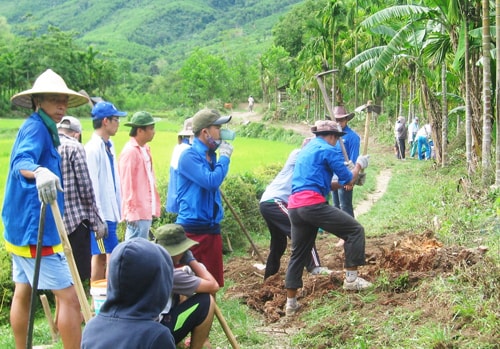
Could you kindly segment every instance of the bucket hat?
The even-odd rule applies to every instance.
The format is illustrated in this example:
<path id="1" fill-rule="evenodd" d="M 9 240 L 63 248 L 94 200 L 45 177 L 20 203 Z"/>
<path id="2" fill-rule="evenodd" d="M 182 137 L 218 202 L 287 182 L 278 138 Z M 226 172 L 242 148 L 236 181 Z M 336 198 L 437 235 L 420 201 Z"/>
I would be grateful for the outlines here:
<path id="1" fill-rule="evenodd" d="M 58 124 L 57 123 L 57 128 L 60 128 L 69 129 L 75 132 L 82 133 L 82 126 L 79 120 L 76 118 L 72 116 L 64 116 Z"/>
<path id="2" fill-rule="evenodd" d="M 143 111 L 139 111 L 134 114 L 130 120 L 130 121 L 124 124 L 125 126 L 134 127 L 142 127 L 146 126 L 153 125 L 161 119 L 157 118 L 153 118 L 153 117 L 149 112 Z"/>
<path id="3" fill-rule="evenodd" d="M 355 113 L 354 112 L 350 113 L 348 113 L 344 106 L 335 106 L 333 110 L 333 112 L 335 119 L 340 119 L 347 118 L 347 121 L 351 120 L 355 115 Z"/>
<path id="4" fill-rule="evenodd" d="M 194 135 L 193 130 L 193 117 L 189 118 L 184 121 L 184 126 L 182 130 L 178 133 L 178 136 L 184 136 L 189 137 Z"/>
<path id="5" fill-rule="evenodd" d="M 94 120 L 98 119 L 102 119 L 113 116 L 122 117 L 127 115 L 127 112 L 120 111 L 111 103 L 106 101 L 102 101 L 95 104 L 91 112 L 92 118 Z"/>
<path id="6" fill-rule="evenodd" d="M 207 128 L 213 125 L 221 125 L 226 123 L 231 120 L 232 116 L 221 116 L 217 110 L 211 109 L 202 109 L 193 116 L 192 127 L 193 132 L 196 133 L 205 128 Z"/>
<path id="7" fill-rule="evenodd" d="M 343 132 L 341 127 L 336 121 L 328 120 L 320 120 L 316 121 L 315 125 L 311 127 L 311 132 L 317 135 L 320 134 L 328 134 L 332 133 L 341 136 L 345 135 L 345 132 Z"/>
<path id="8" fill-rule="evenodd" d="M 32 108 L 32 95 L 41 94 L 49 94 L 47 93 L 68 95 L 68 108 L 75 107 L 88 103 L 89 101 L 87 97 L 75 91 L 68 88 L 63 78 L 56 73 L 52 69 L 48 69 L 38 77 L 35 81 L 32 88 L 16 94 L 11 98 L 11 102 L 15 105 L 27 108 Z"/>
<path id="9" fill-rule="evenodd" d="M 167 224 L 157 228 L 153 234 L 155 238 L 155 242 L 159 244 L 167 250 L 171 256 L 176 256 L 181 254 L 188 250 L 191 247 L 199 243 L 187 237 L 184 230 L 182 226 L 178 224 Z"/>

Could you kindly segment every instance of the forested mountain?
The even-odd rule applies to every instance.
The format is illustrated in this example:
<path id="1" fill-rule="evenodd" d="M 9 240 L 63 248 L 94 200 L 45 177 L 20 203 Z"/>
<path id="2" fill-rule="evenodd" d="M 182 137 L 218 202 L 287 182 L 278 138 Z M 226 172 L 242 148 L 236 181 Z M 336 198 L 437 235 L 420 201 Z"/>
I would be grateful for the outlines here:
<path id="1" fill-rule="evenodd" d="M 0 0 L 0 14 L 6 18 L 14 34 L 25 36 L 39 35 L 47 31 L 50 26 L 54 26 L 64 31 L 74 31 L 79 42 L 88 45 L 92 45 L 100 51 L 113 51 L 117 56 L 132 60 L 135 64 L 148 64 L 161 57 L 164 64 L 176 66 L 188 56 L 195 48 L 204 47 L 210 48 L 214 54 L 232 54 L 244 50 L 247 54 L 259 53 L 271 43 L 271 28 L 277 21 L 279 17 L 289 11 L 293 5 L 303 2 L 299 0 L 131 0 L 83 0 L 75 1 L 53 0 Z"/>

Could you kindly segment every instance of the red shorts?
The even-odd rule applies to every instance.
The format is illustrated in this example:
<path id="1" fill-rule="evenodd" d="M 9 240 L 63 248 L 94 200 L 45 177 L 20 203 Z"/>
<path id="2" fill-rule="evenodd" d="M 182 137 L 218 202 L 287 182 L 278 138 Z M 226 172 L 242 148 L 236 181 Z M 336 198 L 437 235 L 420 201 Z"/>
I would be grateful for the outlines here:
<path id="1" fill-rule="evenodd" d="M 223 249 L 222 239 L 220 234 L 193 234 L 186 231 L 186 236 L 191 239 L 200 243 L 191 247 L 190 249 L 197 261 L 203 264 L 216 280 L 221 288 L 224 286 L 222 247 Z"/>

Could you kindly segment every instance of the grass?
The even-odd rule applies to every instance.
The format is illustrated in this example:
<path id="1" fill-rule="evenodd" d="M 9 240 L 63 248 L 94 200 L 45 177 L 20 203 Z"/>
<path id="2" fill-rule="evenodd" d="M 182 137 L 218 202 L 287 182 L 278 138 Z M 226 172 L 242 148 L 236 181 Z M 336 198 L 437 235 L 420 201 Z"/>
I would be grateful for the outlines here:
<path id="1" fill-rule="evenodd" d="M 436 236 L 447 245 L 460 245 L 470 249 L 483 244 L 489 248 L 488 258 L 473 266 L 457 265 L 451 275 L 436 275 L 412 286 L 408 286 L 405 274 L 392 281 L 382 273 L 376 281 L 376 289 L 367 293 L 353 294 L 333 292 L 315 302 L 301 317 L 303 327 L 278 336 L 277 332 L 257 330 L 270 327 L 263 319 L 238 300 L 224 298 L 224 291 L 235 284 L 227 279 L 225 288 L 217 295 L 222 313 L 242 348 L 488 348 L 498 348 L 500 328 L 500 293 L 500 205 L 499 192 L 481 188 L 478 178 L 469 178 L 463 183 L 465 165 L 459 163 L 444 169 L 435 166 L 432 162 L 415 160 L 399 161 L 395 160 L 390 146 L 378 146 L 373 148 L 365 186 L 356 188 L 354 198 L 355 205 L 374 190 L 376 175 L 384 169 L 390 169 L 392 173 L 387 192 L 369 211 L 357 218 L 365 226 L 368 237 L 407 231 L 419 234 L 427 229 L 436 230 Z M 283 163 L 293 146 L 270 141 L 237 138 L 234 142 L 235 149 L 230 173 L 244 172 L 259 168 L 267 163 Z M 158 176 L 166 176 L 171 150 L 175 144 L 177 124 L 158 123 L 158 132 L 151 144 Z M 380 297 L 404 287 L 409 297 L 413 297 L 410 305 L 389 307 L 379 304 Z M 209 340 L 214 347 L 229 348 L 229 343 L 219 323 L 215 320 Z M 47 323 L 40 314 L 36 327 L 36 343 L 49 343 L 50 339 Z M 13 348 L 10 326 L 4 324 L 0 329 L 0 348 Z M 252 237 L 262 251 L 268 248 L 267 234 L 255 233 Z M 128 137 L 122 125 L 115 139 L 116 147 L 120 150 Z M 234 258 L 248 253 L 248 250 L 236 250 L 229 258 Z M 439 229 L 434 226 L 435 216 L 440 223 Z M 86 136 L 91 128 L 84 122 Z"/>

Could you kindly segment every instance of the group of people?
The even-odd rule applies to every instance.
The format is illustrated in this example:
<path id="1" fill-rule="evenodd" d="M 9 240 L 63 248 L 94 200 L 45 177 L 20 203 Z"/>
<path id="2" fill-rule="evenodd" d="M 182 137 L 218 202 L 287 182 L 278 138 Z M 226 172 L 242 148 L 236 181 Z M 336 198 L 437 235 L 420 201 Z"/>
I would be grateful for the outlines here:
<path id="1" fill-rule="evenodd" d="M 427 124 L 419 126 L 419 117 L 414 117 L 411 123 L 407 127 L 405 117 L 399 116 L 396 121 L 394 128 L 394 132 L 396 140 L 394 147 L 394 151 L 397 159 L 405 159 L 406 145 L 407 140 L 410 148 L 410 157 L 413 158 L 417 155 L 419 160 L 428 160 L 433 158 L 432 148 L 433 146 L 431 125 Z"/>
<path id="2" fill-rule="evenodd" d="M 53 290 L 58 306 L 57 324 L 64 348 L 106 348 L 112 346 L 172 348 L 190 334 L 190 348 L 201 348 L 207 341 L 215 310 L 215 293 L 225 284 L 222 254 L 221 223 L 224 216 L 220 187 L 228 173 L 233 146 L 223 139 L 234 139 L 234 133 L 221 127 L 232 119 L 213 109 L 202 109 L 185 122 L 172 158 L 166 210 L 177 215 L 175 223 L 162 226 L 151 233 L 154 241 L 149 241 L 153 217 L 160 216 L 160 204 L 149 143 L 154 139 L 156 119 L 147 111 L 136 112 L 126 123 L 130 138 L 117 160 L 112 138 L 117 132 L 121 118 L 128 115 L 106 100 L 92 106 L 91 114 L 94 132 L 85 146 L 81 144 L 82 127 L 77 118 L 66 115 L 67 109 L 90 102 L 85 95 L 68 88 L 63 78 L 49 69 L 38 77 L 32 88 L 12 96 L 13 105 L 34 109 L 20 129 L 13 146 L 2 214 L 6 248 L 11 253 L 15 286 L 11 310 L 11 322 L 17 347 L 26 347 L 30 305 L 41 206 L 57 201 L 70 239 L 81 278 L 93 280 L 107 279 L 107 297 L 98 314 L 86 326 L 82 336 L 80 307 L 72 277 L 51 210 L 46 210 L 40 265 L 40 289 Z M 335 108 L 334 120 L 318 120 L 310 131 L 315 135 L 305 140 L 302 148 L 292 152 L 284 168 L 266 190 L 259 206 L 271 233 L 270 251 L 264 278 L 276 274 L 289 237 L 292 248 L 285 279 L 287 298 L 285 314 L 292 317 L 300 309 L 296 291 L 301 287 L 304 267 L 313 274 L 329 273 L 328 268 L 322 267 L 314 244 L 319 229 L 339 237 L 345 253 L 345 271 L 344 290 L 363 290 L 372 284 L 358 275 L 357 269 L 365 263 L 365 229 L 355 220 L 352 205 L 352 190 L 369 161 L 368 155 L 359 155 L 359 136 L 347 125 L 354 115 L 341 106 Z M 120 221 L 126 221 L 125 241 L 119 243 L 116 230 Z M 333 195 L 333 206 L 328 202 Z"/>
<path id="3" fill-rule="evenodd" d="M 154 137 L 156 119 L 146 111 L 136 112 L 124 125 L 130 127 L 129 140 L 117 158 L 112 138 L 118 130 L 121 118 L 128 115 L 107 101 L 94 102 L 85 95 L 69 88 L 62 77 L 49 68 L 37 78 L 32 88 L 16 94 L 11 98 L 13 105 L 32 109 L 32 113 L 20 128 L 12 149 L 2 214 L 6 249 L 12 255 L 12 270 L 15 286 L 11 309 L 11 321 L 16 347 L 26 347 L 33 279 L 39 271 L 38 289 L 52 290 L 57 300 L 57 327 L 65 348 L 121 346 L 133 345 L 127 321 L 153 322 L 152 313 L 156 314 L 156 324 L 139 326 L 133 332 L 136 342 L 149 340 L 153 347 L 172 348 L 191 332 L 190 348 L 201 348 L 207 339 L 214 313 L 215 292 L 223 285 L 222 248 L 219 225 L 223 215 L 219 187 L 227 174 L 233 148 L 229 143 L 221 141 L 221 125 L 230 121 L 231 116 L 221 116 L 217 110 L 203 109 L 189 121 L 193 143 L 178 157 L 178 171 L 170 181 L 175 181 L 177 223 L 157 230 L 153 235 L 160 245 L 148 241 L 153 218 L 160 215 L 160 198 L 158 193 L 149 143 Z M 56 201 L 66 228 L 80 279 L 93 281 L 108 279 L 107 299 L 98 315 L 88 323 L 82 340 L 80 304 L 53 214 L 42 207 Z M 94 131 L 86 144 L 82 145 L 82 126 L 78 119 L 66 114 L 68 108 L 79 106 L 92 103 L 91 115 Z M 117 236 L 117 224 L 122 221 L 126 223 L 125 241 L 120 243 Z M 100 327 L 102 321 L 112 321 L 110 327 Z M 181 303 L 178 295 L 190 297 Z M 37 254 L 38 237 L 43 241 Z M 37 255 L 41 255 L 37 271 Z M 93 337 L 99 330 L 102 335 Z"/>

